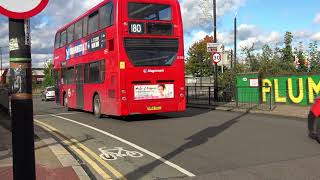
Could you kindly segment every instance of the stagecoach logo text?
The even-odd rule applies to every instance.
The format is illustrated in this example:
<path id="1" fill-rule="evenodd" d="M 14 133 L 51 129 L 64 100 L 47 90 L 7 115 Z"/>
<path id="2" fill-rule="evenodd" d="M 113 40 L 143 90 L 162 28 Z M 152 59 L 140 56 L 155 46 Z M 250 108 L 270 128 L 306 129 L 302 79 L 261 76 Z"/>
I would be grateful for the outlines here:
<path id="1" fill-rule="evenodd" d="M 161 73 L 165 72 L 164 69 L 156 69 L 158 70 L 154 69 L 144 69 L 143 72 L 146 73 Z"/>

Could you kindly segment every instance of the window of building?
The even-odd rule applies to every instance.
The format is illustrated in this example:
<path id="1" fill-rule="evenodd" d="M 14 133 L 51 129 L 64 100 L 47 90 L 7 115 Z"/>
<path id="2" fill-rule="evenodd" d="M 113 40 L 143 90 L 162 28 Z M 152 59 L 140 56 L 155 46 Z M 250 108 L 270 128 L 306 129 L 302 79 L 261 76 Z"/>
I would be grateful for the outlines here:
<path id="1" fill-rule="evenodd" d="M 83 21 L 82 20 L 78 21 L 75 25 L 75 40 L 78 40 L 82 38 L 82 33 L 83 25 Z"/>
<path id="2" fill-rule="evenodd" d="M 97 10 L 96 12 L 95 12 L 90 15 L 89 14 L 88 27 L 88 33 L 91 34 L 99 30 L 99 14 Z"/>
<path id="3" fill-rule="evenodd" d="M 113 23 L 113 7 L 112 3 L 109 3 L 105 5 L 106 6 L 101 7 L 99 11 L 100 15 L 100 29 L 111 26 Z"/>
<path id="4" fill-rule="evenodd" d="M 59 48 L 60 46 L 60 32 L 58 32 L 55 37 L 55 48 Z"/>
<path id="5" fill-rule="evenodd" d="M 62 32 L 61 31 L 61 35 L 60 46 L 61 47 L 65 46 L 67 41 L 67 34 L 66 30 Z"/>
<path id="6" fill-rule="evenodd" d="M 67 31 L 68 35 L 67 34 L 68 39 L 67 37 L 68 41 L 68 44 L 72 42 L 73 42 L 74 38 L 74 24 L 72 24 L 72 25 L 68 27 Z"/>

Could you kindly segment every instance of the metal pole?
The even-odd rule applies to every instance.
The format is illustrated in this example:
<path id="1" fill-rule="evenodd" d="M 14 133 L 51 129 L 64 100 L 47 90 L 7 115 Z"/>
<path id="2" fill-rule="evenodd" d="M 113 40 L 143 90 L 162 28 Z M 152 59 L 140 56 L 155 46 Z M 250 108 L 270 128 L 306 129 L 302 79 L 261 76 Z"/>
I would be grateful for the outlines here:
<path id="1" fill-rule="evenodd" d="M 218 101 L 218 71 L 217 73 L 218 69 L 218 65 L 216 64 L 215 63 L 214 69 L 215 73 L 214 71 L 214 100 L 217 101 Z M 216 0 L 213 0 L 213 9 L 214 25 L 214 43 L 217 43 L 217 31 L 216 14 Z"/>
<path id="2" fill-rule="evenodd" d="M 9 19 L 9 40 L 10 62 L 11 83 L 12 88 L 11 103 L 12 136 L 13 152 L 13 172 L 14 180 L 22 180 L 26 179 L 31 180 L 36 180 L 35 165 L 34 140 L 33 109 L 32 94 L 31 61 L 30 27 L 29 20 L 25 20 Z"/>
<path id="3" fill-rule="evenodd" d="M 237 15 L 235 15 L 234 20 L 234 71 L 237 75 Z M 236 107 L 238 107 L 239 106 L 238 101 L 238 88 L 236 82 L 235 85 L 235 93 L 236 103 Z"/>
<path id="4" fill-rule="evenodd" d="M 2 47 L 0 47 L 0 72 L 2 73 L 3 68 L 2 67 Z M 1 73 L 1 75 L 2 75 L 2 74 Z"/>

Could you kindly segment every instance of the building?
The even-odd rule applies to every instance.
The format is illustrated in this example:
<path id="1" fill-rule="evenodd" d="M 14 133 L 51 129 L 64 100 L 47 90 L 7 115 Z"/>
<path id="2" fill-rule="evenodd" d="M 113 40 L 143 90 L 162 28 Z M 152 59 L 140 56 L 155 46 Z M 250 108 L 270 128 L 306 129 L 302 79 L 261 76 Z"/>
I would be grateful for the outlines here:
<path id="1" fill-rule="evenodd" d="M 43 68 L 33 68 L 32 71 L 32 78 L 33 82 L 35 82 L 37 84 L 41 84 L 44 80 L 44 75 L 45 77 L 44 70 Z"/>

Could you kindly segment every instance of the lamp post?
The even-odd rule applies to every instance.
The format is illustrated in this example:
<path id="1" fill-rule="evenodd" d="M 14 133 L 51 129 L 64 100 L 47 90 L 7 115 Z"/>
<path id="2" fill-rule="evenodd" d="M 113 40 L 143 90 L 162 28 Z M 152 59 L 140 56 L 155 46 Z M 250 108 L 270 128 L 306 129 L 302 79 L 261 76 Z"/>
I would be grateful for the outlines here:
<path id="1" fill-rule="evenodd" d="M 237 73 L 237 13 L 236 11 L 234 18 L 234 72 Z M 235 93 L 235 97 L 236 103 L 236 107 L 238 107 L 238 90 L 236 82 L 234 86 L 235 90 L 234 89 Z"/>

